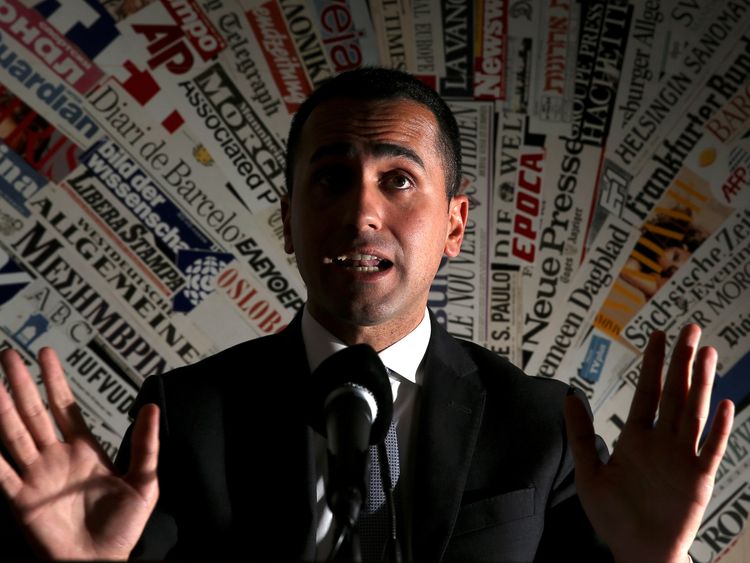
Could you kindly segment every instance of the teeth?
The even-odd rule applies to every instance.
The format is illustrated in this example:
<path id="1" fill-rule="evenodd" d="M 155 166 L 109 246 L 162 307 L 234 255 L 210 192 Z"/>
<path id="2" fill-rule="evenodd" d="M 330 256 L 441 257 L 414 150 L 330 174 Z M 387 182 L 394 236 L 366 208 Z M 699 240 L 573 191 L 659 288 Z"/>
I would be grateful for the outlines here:
<path id="1" fill-rule="evenodd" d="M 380 260 L 380 257 L 374 255 L 354 253 L 350 255 L 339 255 L 336 259 L 340 261 L 349 260 L 355 261 L 368 260 Z"/>
<path id="2" fill-rule="evenodd" d="M 352 271 L 372 273 L 381 271 L 391 265 L 389 261 L 378 256 L 370 254 L 352 253 L 339 255 L 334 258 L 328 257 L 323 257 L 323 264 L 330 264 L 335 263 L 340 266 Z"/>

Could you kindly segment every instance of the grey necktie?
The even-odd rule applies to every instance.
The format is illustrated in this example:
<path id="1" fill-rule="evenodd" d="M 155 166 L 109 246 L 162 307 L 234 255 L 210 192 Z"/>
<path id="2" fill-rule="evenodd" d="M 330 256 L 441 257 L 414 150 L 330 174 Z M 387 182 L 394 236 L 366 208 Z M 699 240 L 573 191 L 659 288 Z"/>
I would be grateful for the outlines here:
<path id="1" fill-rule="evenodd" d="M 391 533 L 391 523 L 386 500 L 386 489 L 389 479 L 381 473 L 381 461 L 377 446 L 370 446 L 369 450 L 370 462 L 369 492 L 358 525 L 362 557 L 364 562 L 373 561 L 382 561 L 385 556 L 386 547 Z M 396 428 L 396 421 L 392 421 L 384 442 L 390 470 L 390 482 L 395 490 L 400 474 L 398 446 Z"/>

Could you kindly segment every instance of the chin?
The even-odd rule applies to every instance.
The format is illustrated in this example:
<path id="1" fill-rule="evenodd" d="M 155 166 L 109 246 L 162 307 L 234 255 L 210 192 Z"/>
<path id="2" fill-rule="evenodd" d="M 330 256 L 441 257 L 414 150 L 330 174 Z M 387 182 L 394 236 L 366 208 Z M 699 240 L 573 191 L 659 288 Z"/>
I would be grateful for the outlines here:
<path id="1" fill-rule="evenodd" d="M 358 311 L 349 311 L 344 313 L 341 317 L 349 325 L 367 327 L 374 326 L 388 322 L 388 316 L 369 311 L 356 310 Z"/>
<path id="2" fill-rule="evenodd" d="M 391 307 L 380 304 L 364 303 L 359 306 L 355 303 L 339 311 L 339 318 L 348 324 L 366 327 L 374 326 L 386 323 L 393 319 L 397 316 L 397 312 Z"/>

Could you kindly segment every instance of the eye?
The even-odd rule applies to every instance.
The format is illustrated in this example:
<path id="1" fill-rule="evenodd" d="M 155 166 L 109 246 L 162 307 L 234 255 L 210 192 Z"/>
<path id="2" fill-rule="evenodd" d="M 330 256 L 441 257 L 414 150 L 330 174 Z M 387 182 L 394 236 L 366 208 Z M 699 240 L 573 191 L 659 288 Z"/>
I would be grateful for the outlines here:
<path id="1" fill-rule="evenodd" d="M 405 174 L 401 173 L 393 173 L 386 176 L 381 182 L 382 185 L 387 188 L 397 190 L 406 190 L 415 187 L 411 178 Z"/>
<path id="2" fill-rule="evenodd" d="M 340 190 L 345 188 L 352 182 L 352 174 L 348 169 L 341 167 L 327 167 L 315 174 L 315 182 L 321 186 L 329 190 Z"/>

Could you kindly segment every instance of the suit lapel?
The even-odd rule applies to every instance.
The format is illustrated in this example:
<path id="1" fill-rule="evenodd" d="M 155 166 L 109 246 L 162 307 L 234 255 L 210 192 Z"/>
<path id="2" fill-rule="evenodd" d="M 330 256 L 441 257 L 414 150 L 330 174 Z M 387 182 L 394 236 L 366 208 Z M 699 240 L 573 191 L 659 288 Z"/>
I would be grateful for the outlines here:
<path id="1" fill-rule="evenodd" d="M 450 538 L 459 508 L 481 421 L 484 406 L 485 392 L 477 376 L 475 364 L 461 346 L 440 327 L 431 314 L 432 333 L 424 364 L 424 379 L 422 391 L 417 446 L 416 473 L 414 485 L 414 509 L 412 527 L 414 560 L 437 561 L 442 558 Z"/>

